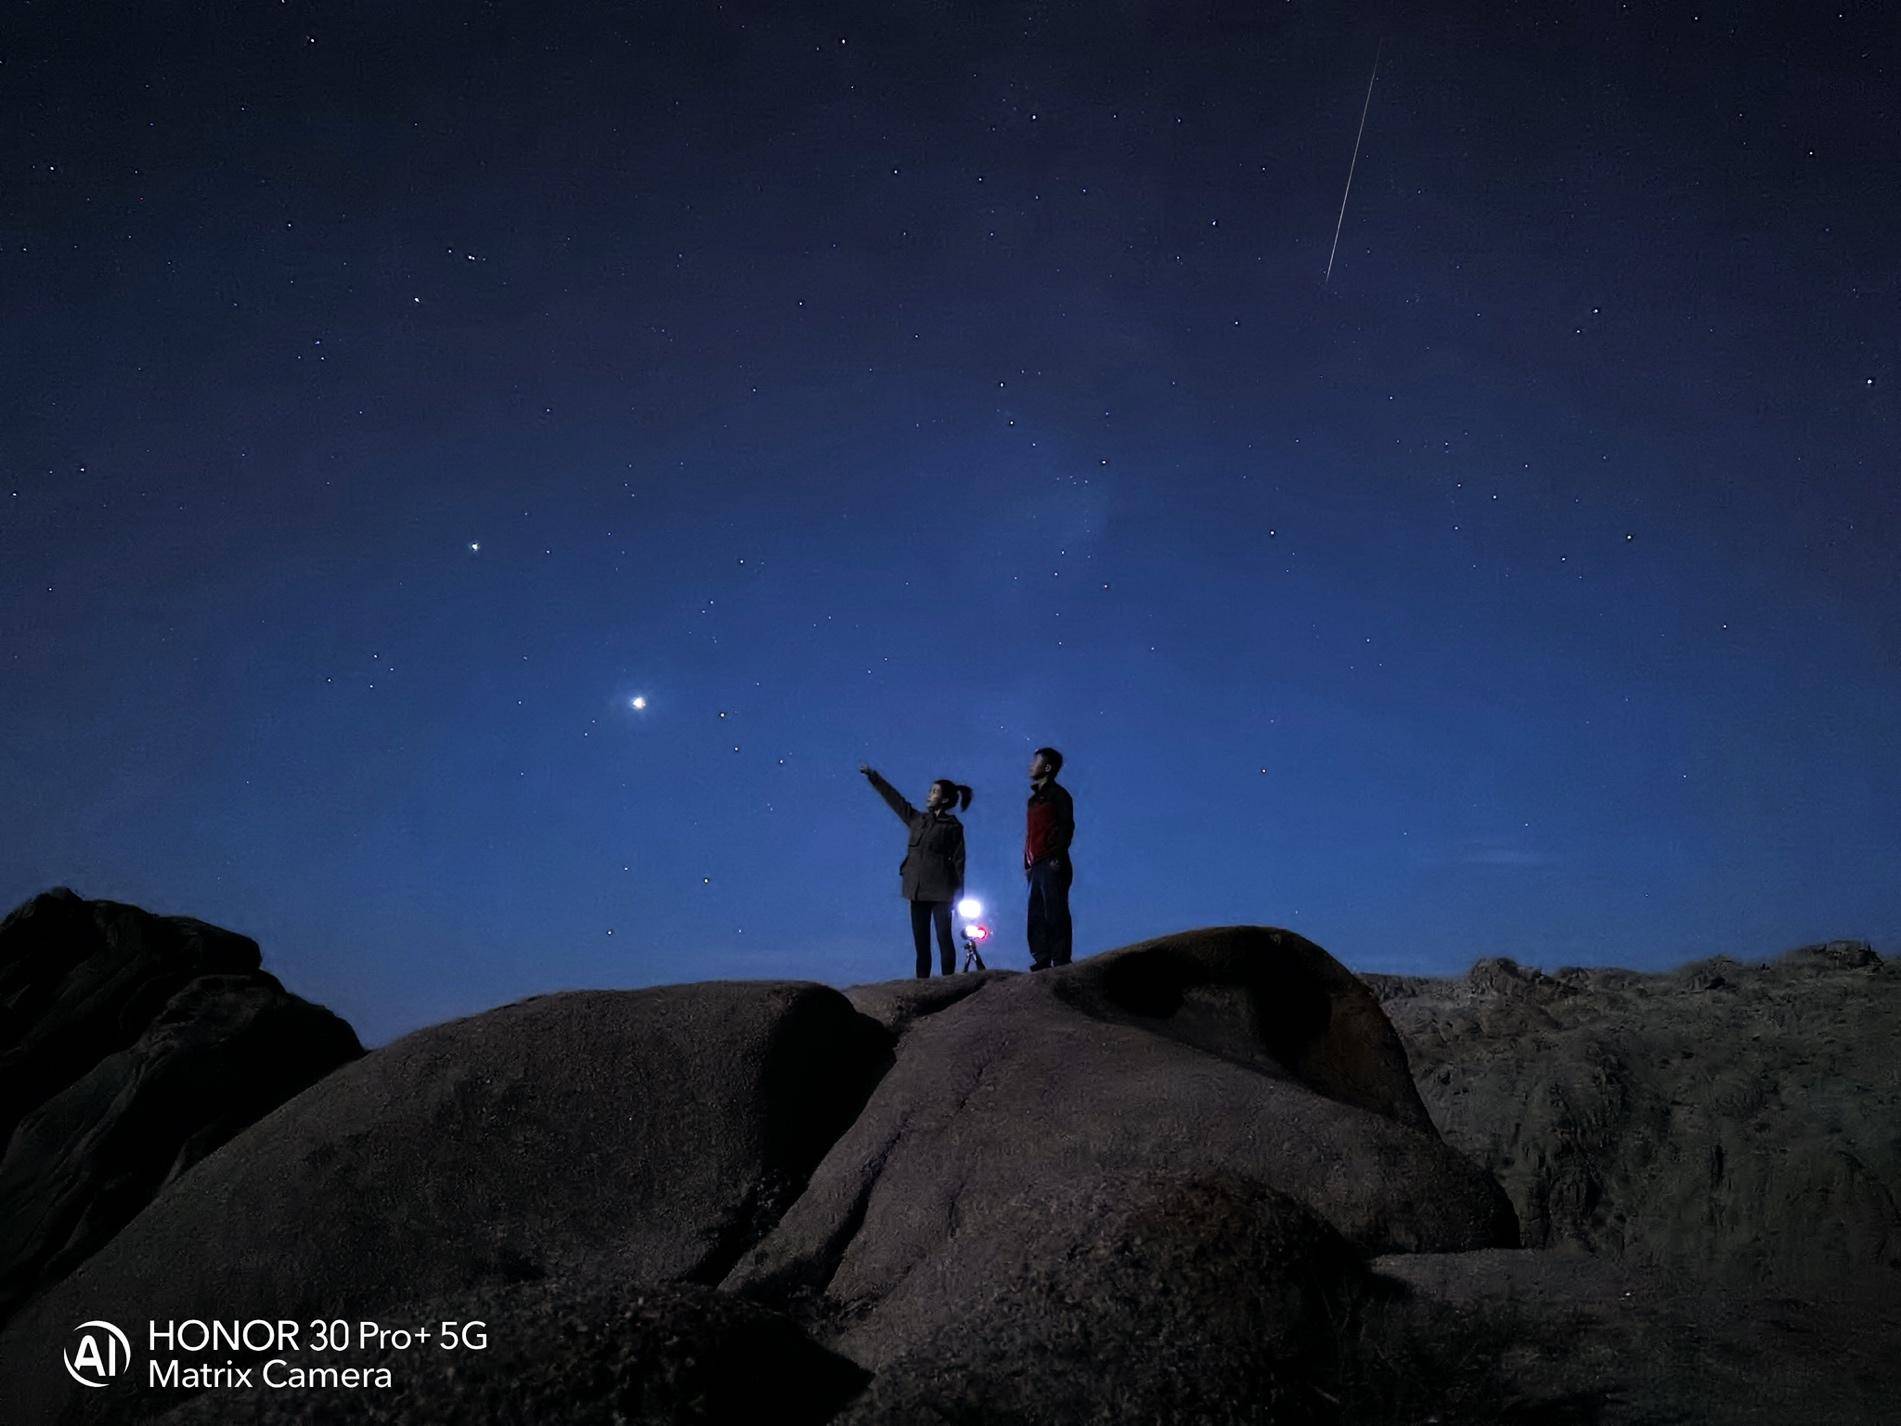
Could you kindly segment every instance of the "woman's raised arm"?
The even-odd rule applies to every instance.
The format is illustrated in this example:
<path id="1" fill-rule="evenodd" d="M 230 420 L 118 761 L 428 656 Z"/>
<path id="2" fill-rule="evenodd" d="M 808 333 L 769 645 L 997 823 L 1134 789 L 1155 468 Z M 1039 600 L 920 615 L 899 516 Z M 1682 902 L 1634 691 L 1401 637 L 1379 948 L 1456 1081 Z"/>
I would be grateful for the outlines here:
<path id="1" fill-rule="evenodd" d="M 868 780 L 897 816 L 909 826 L 918 815 L 916 809 L 885 779 L 874 768 L 862 763 L 858 769 Z"/>

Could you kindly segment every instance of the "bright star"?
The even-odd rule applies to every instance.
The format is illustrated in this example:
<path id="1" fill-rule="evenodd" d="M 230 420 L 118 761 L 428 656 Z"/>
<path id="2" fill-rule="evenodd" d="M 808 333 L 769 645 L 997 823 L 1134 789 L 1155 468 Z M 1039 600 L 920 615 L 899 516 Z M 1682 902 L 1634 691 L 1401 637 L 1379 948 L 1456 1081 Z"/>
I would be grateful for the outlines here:
<path id="1" fill-rule="evenodd" d="M 479 552 L 481 547 L 479 542 L 471 542 L 468 547 L 471 552 Z"/>
<path id="2" fill-rule="evenodd" d="M 647 705 L 647 701 L 644 696 L 636 695 L 629 700 L 629 707 L 636 711 L 641 711 L 645 709 Z"/>

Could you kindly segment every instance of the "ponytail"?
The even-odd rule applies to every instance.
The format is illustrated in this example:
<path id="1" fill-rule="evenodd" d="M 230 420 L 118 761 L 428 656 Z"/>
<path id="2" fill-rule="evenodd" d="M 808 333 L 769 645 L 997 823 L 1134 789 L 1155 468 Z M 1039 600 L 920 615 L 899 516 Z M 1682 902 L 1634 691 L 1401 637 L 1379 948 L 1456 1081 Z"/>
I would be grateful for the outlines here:
<path id="1" fill-rule="evenodd" d="M 934 785 L 951 789 L 953 800 L 961 810 L 966 810 L 970 805 L 973 793 L 971 786 L 946 778 L 939 778 Z"/>

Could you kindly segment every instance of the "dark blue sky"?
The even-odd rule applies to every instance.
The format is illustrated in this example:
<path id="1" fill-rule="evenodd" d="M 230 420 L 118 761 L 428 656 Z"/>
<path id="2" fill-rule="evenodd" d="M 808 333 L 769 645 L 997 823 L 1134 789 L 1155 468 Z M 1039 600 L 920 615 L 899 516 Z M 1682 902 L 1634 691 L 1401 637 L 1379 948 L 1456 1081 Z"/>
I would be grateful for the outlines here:
<path id="1" fill-rule="evenodd" d="M 8 180 L 0 188 L 0 808 L 0 900 L 59 884 L 245 930 L 288 985 L 343 1012 L 369 1040 L 544 989 L 768 975 L 853 983 L 909 970 L 899 827 L 854 771 L 869 759 L 918 801 L 934 775 L 972 783 L 970 888 L 1002 904 L 1000 960 L 1019 966 L 1023 766 L 1038 743 L 1063 747 L 1078 808 L 1078 951 L 1194 925 L 1248 920 L 1295 927 L 1359 969 L 1457 971 L 1478 955 L 1652 966 L 1839 935 L 1901 935 L 1901 636 L 1895 35 L 1884 6 L 1768 7 L 1746 21 L 1687 6 L 1407 6 L 1398 20 L 1320 5 L 860 6 L 348 6 L 16 6 L 0 44 Z M 1321 284 L 1373 54 L 1385 44 L 1331 283 Z"/>

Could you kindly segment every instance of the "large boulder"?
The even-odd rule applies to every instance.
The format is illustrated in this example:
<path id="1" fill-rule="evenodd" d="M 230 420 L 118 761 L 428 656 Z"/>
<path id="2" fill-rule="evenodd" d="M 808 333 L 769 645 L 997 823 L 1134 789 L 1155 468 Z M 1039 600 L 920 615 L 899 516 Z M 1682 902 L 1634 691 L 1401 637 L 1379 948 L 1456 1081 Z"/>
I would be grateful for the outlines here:
<path id="1" fill-rule="evenodd" d="M 33 1423 L 326 1419 L 778 1419 L 1043 1421 L 1288 1422 L 1326 1418 L 1372 1251 L 1455 1251 L 1515 1242 L 1516 1226 L 1498 1185 L 1439 1140 L 1414 1087 L 1404 1051 L 1369 990 L 1316 946 L 1287 931 L 1238 926 L 1160 939 L 1036 976 L 1006 972 L 839 992 L 808 984 L 721 984 L 546 996 L 420 1032 L 332 1074 L 210 1155 L 0 1336 L 0 1419 Z M 196 1402 L 134 1374 L 103 1391 L 74 1386 L 59 1364 L 77 1323 L 122 1320 L 368 1319 L 410 1326 L 481 1313 L 491 1341 L 481 1358 L 384 1353 L 398 1384 L 368 1391 L 210 1392 Z M 267 1353 L 213 1349 L 194 1360 L 256 1365 Z M 362 1349 L 329 1364 L 371 1365 Z"/>
<path id="2" fill-rule="evenodd" d="M 1716 1279 L 1778 1282 L 1791 1290 L 1901 1289 L 1901 1090 L 1893 1066 L 1894 1025 L 1901 1021 L 1901 974 L 1862 941 L 1838 941 L 1805 947 L 1763 964 L 1718 957 L 1656 975 L 1614 968 L 1566 968 L 1548 975 L 1504 961 L 1481 962 L 1463 979 L 1369 977 L 1407 1048 L 1418 1086 L 1448 1141 L 1494 1172 L 1514 1202 L 1528 1246 L 1569 1248 Z"/>
<path id="3" fill-rule="evenodd" d="M 718 983 L 630 992 L 578 992 L 540 997 L 415 1033 L 342 1069 L 238 1136 L 159 1198 L 108 1247 L 38 1303 L 0 1341 L 0 1382 L 19 1385 L 23 1412 L 0 1411 L 6 1421 L 98 1419 L 124 1407 L 110 1391 L 83 1392 L 64 1377 L 57 1345 L 77 1322 L 131 1312 L 141 1319 L 362 1318 L 489 1285 L 575 1273 L 628 1282 L 715 1282 L 802 1189 L 807 1174 L 854 1116 L 889 1061 L 889 1036 L 833 990 L 811 984 Z"/>
<path id="4" fill-rule="evenodd" d="M 292 995 L 260 967 L 259 947 L 250 939 L 189 918 L 156 916 L 118 902 L 88 901 L 63 888 L 33 898 L 0 923 L 0 1255 L 0 1322 L 104 1245 L 165 1186 L 239 1131 L 363 1050 L 351 1028 L 332 1013 Z"/>
<path id="5" fill-rule="evenodd" d="M 1319 948 L 1288 931 L 1236 926 L 1159 939 L 1040 975 L 992 975 L 961 999 L 913 1003 L 911 1016 L 881 987 L 853 993 L 904 1027 L 892 1069 L 778 1225 L 727 1277 L 730 1288 L 801 1306 L 835 1325 L 846 1353 L 880 1371 L 920 1350 L 954 1316 L 1010 1275 L 995 1260 L 1006 1245 L 1032 1237 L 1042 1260 L 1092 1252 L 1090 1200 L 1104 1183 L 1161 1171 L 1263 1191 L 1361 1251 L 1444 1251 L 1516 1243 L 1515 1221 L 1496 1182 L 1439 1141 L 1413 1087 L 1403 1051 L 1370 992 Z M 1150 1304 L 1132 1297 L 1105 1304 L 1104 1342 L 1137 1326 Z M 1030 1233 L 1040 1204 L 1049 1229 Z"/>
<path id="6" fill-rule="evenodd" d="M 1338 1375 L 1341 1329 L 1365 1292 L 1360 1258 L 1338 1235 L 1302 1206 L 1258 1183 L 1227 1174 L 1187 1175 L 1161 1169 L 1080 1177 L 983 1206 L 967 1228 L 964 1251 L 938 1254 L 898 1286 L 884 1304 L 885 1336 L 902 1315 L 904 1347 L 882 1359 L 868 1390 L 840 1417 L 840 1426 L 951 1420 L 998 1426 L 1136 1421 L 1164 1426 L 1288 1426 L 1328 1418 L 1326 1385 Z"/>

